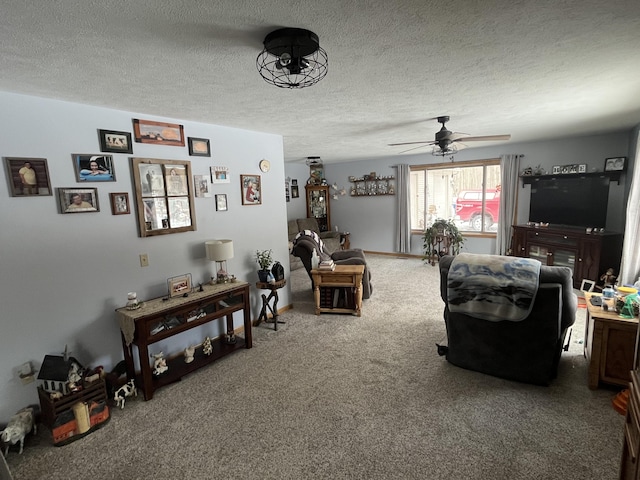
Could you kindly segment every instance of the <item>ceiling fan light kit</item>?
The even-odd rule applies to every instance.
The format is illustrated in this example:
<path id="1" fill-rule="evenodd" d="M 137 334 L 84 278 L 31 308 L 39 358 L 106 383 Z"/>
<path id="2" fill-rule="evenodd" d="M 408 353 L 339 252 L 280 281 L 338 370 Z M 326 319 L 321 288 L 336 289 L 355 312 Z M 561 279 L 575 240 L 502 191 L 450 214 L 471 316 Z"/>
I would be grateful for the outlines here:
<path id="1" fill-rule="evenodd" d="M 509 140 L 511 136 L 507 135 L 473 136 L 453 132 L 447 129 L 445 124 L 449 121 L 450 116 L 441 116 L 436 119 L 442 126 L 440 130 L 436 132 L 434 141 L 407 142 L 390 144 L 388 146 L 414 145 L 418 145 L 417 147 L 413 147 L 400 153 L 406 152 L 431 145 L 433 148 L 431 153 L 435 156 L 443 156 L 452 155 L 458 152 L 458 142 L 464 147 L 464 142 L 479 141 L 496 141 Z"/>
<path id="2" fill-rule="evenodd" d="M 318 35 L 308 30 L 297 28 L 282 28 L 269 33 L 264 40 L 264 50 L 257 56 L 256 63 L 258 71 L 265 81 L 280 88 L 304 88 L 315 84 L 325 77 L 328 71 L 328 57 L 326 51 L 320 47 Z"/>

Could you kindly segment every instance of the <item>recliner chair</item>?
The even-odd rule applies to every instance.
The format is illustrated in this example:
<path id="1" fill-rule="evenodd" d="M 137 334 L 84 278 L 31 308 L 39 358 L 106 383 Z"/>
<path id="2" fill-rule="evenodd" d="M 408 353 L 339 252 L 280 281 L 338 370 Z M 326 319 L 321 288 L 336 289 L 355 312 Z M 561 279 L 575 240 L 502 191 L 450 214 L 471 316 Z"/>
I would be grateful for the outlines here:
<path id="1" fill-rule="evenodd" d="M 365 270 L 363 276 L 362 283 L 363 299 L 368 299 L 372 293 L 371 274 L 366 262 L 364 252 L 360 249 L 340 250 L 330 253 L 324 246 L 324 241 L 321 249 L 318 240 L 323 241 L 318 237 L 302 231 L 295 237 L 291 254 L 301 259 L 311 281 L 313 291 L 313 281 L 311 273 L 313 252 L 315 251 L 321 261 L 331 258 L 336 265 L 365 265 Z"/>
<path id="2" fill-rule="evenodd" d="M 445 354 L 448 361 L 457 366 L 498 377 L 534 384 L 547 385 L 556 377 L 560 357 L 568 330 L 575 321 L 577 298 L 573 291 L 572 273 L 569 268 L 541 265 L 538 290 L 530 312 L 522 321 L 493 321 L 481 319 L 465 314 L 450 311 L 448 295 L 448 275 L 454 256 L 444 256 L 439 260 L 441 297 L 445 303 L 444 316 L 447 334 L 447 346 L 437 348 L 440 354 Z M 500 286 L 508 289 L 510 285 L 506 283 Z"/>

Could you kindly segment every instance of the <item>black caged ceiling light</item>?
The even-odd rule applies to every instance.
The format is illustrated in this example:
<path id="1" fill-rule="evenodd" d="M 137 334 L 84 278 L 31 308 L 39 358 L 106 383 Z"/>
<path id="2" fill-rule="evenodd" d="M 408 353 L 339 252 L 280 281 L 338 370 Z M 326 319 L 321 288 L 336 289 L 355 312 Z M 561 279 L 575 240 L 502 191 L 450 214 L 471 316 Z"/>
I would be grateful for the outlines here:
<path id="1" fill-rule="evenodd" d="M 264 40 L 264 49 L 258 56 L 256 60 L 257 69 L 266 82 L 281 88 L 302 88 L 314 85 L 327 75 L 328 67 L 328 57 L 326 51 L 319 46 L 319 39 L 316 34 L 308 30 L 296 28 L 283 28 L 269 33 Z"/>

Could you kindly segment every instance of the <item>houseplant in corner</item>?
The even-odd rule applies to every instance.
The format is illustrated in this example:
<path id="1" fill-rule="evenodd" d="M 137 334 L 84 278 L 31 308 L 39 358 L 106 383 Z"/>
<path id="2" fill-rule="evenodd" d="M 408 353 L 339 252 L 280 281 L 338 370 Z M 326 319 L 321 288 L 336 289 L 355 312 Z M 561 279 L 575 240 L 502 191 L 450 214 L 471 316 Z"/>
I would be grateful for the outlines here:
<path id="1" fill-rule="evenodd" d="M 271 273 L 269 268 L 273 262 L 272 254 L 272 250 L 271 249 L 267 250 L 257 250 L 255 255 L 256 261 L 260 267 L 260 269 L 258 272 L 259 282 L 267 282 L 270 273 Z"/>
<path id="2" fill-rule="evenodd" d="M 440 257 L 447 254 L 457 255 L 460 251 L 465 239 L 453 220 L 446 220 L 442 218 L 437 218 L 432 225 L 426 228 L 423 234 L 423 245 L 424 251 L 423 260 L 431 265 L 435 265 L 435 261 Z"/>

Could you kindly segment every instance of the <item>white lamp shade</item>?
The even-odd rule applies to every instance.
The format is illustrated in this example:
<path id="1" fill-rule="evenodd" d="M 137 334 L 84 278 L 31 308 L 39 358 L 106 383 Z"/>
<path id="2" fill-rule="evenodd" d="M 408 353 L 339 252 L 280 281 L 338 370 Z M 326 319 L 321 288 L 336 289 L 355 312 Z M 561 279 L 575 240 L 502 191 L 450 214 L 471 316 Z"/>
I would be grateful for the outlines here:
<path id="1" fill-rule="evenodd" d="M 206 241 L 205 243 L 207 259 L 211 261 L 215 261 L 220 262 L 233 258 L 234 254 L 232 240 L 226 239 L 220 240 L 214 240 Z"/>

